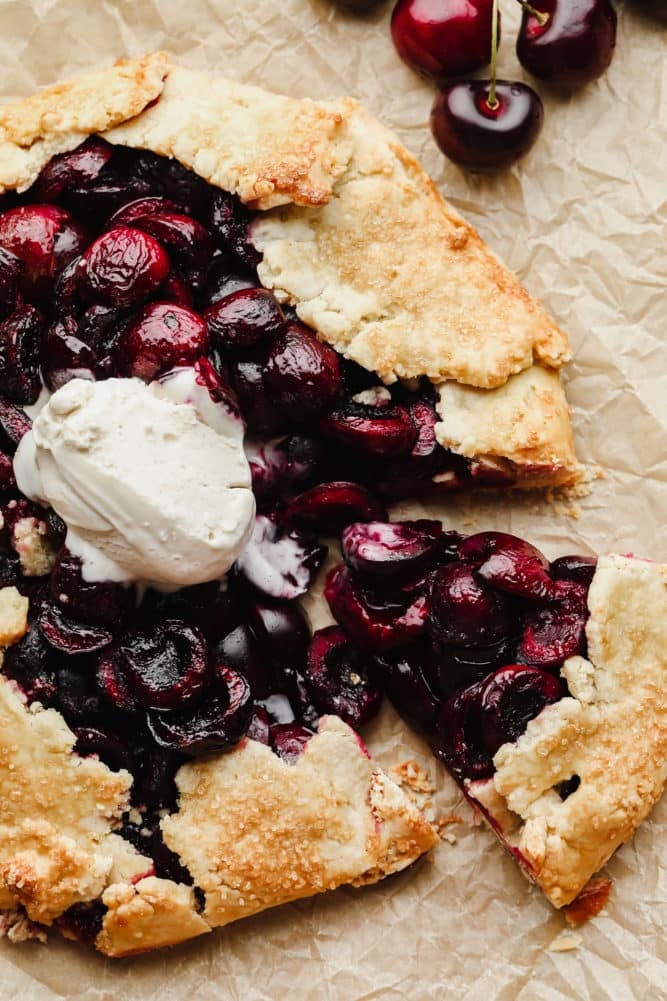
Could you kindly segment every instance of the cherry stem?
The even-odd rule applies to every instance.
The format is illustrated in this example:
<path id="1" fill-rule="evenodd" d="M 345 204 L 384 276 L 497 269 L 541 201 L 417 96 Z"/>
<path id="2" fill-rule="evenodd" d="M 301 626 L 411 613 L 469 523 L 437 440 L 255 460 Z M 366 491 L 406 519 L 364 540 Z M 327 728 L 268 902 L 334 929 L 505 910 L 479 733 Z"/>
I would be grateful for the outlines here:
<path id="1" fill-rule="evenodd" d="M 497 55 L 498 45 L 498 0 L 493 0 L 492 13 L 491 55 L 491 77 L 488 97 L 486 103 L 491 110 L 497 109 L 499 103 L 496 96 Z"/>
<path id="2" fill-rule="evenodd" d="M 546 12 L 540 11 L 535 8 L 526 0 L 518 0 L 521 7 L 538 21 L 538 24 L 542 27 L 546 24 L 549 19 L 549 14 Z"/>

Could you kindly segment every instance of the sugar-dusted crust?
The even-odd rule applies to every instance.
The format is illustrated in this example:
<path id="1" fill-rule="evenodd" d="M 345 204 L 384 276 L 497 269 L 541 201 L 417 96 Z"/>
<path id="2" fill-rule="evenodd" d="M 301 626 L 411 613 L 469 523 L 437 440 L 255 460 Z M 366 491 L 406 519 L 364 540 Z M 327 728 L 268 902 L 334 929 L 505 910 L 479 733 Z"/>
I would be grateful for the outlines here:
<path id="1" fill-rule="evenodd" d="M 569 358 L 568 339 L 512 275 L 487 248 L 477 233 L 442 197 L 417 162 L 390 132 L 351 102 L 344 132 L 352 150 L 347 170 L 335 186 L 333 198 L 319 211 L 290 205 L 257 221 L 253 238 L 265 256 L 258 269 L 263 283 L 296 305 L 298 314 L 340 352 L 379 374 L 384 381 L 425 376 L 436 382 L 447 379 L 487 388 L 498 386 L 536 360 L 557 367 Z"/>
<path id="2" fill-rule="evenodd" d="M 403 792 L 375 766 L 351 729 L 335 717 L 327 717 L 294 765 L 287 764 L 264 745 L 251 741 L 232 754 L 198 760 L 181 768 L 177 776 L 180 798 L 180 811 L 161 821 L 166 845 L 178 854 L 206 895 L 205 919 L 212 925 L 222 925 L 272 906 L 334 888 L 345 883 L 371 883 L 407 866 L 437 842 L 437 834 Z"/>
<path id="3" fill-rule="evenodd" d="M 667 566 L 615 555 L 600 558 L 589 594 L 590 617 L 587 626 L 589 660 L 578 656 L 567 661 L 563 669 L 572 696 L 545 708 L 515 743 L 501 746 L 494 759 L 497 770 L 492 782 L 470 784 L 467 791 L 494 821 L 493 827 L 554 905 L 560 907 L 571 902 L 620 845 L 628 840 L 663 793 L 667 773 Z M 563 801 L 553 787 L 577 774 L 581 780 L 578 789 Z"/>
<path id="4" fill-rule="evenodd" d="M 491 392 L 449 381 L 438 386 L 439 398 L 436 408 L 441 418 L 435 429 L 438 441 L 445 447 L 471 459 L 506 462 L 520 487 L 538 487 L 572 482 L 578 475 L 579 468 L 575 453 L 568 406 L 558 372 L 539 365 L 535 365 L 509 378 L 504 385 Z"/>
<path id="5" fill-rule="evenodd" d="M 47 924 L 74 903 L 95 898 L 102 892 L 114 863 L 113 853 L 105 846 L 105 840 L 126 807 L 131 778 L 127 772 L 112 772 L 97 760 L 79 757 L 71 753 L 74 737 L 56 710 L 28 709 L 15 684 L 0 676 L 0 908 L 21 904 L 31 920 Z"/>
<path id="6" fill-rule="evenodd" d="M 112 66 L 95 70 L 41 91 L 21 101 L 0 108 L 0 192 L 6 189 L 24 190 L 32 183 L 41 169 L 53 155 L 72 149 L 92 133 L 102 132 L 137 115 L 161 93 L 168 66 L 168 58 L 165 53 L 156 53 L 140 59 L 119 61 Z"/>
<path id="7" fill-rule="evenodd" d="M 496 457 L 511 464 L 516 486 L 544 486 L 576 481 L 582 473 L 573 454 L 569 418 L 556 370 L 570 357 L 566 336 L 438 191 L 400 142 L 350 98 L 324 103 L 286 98 L 227 80 L 218 75 L 179 68 L 160 53 L 97 71 L 0 110 L 0 188 L 27 187 L 52 154 L 73 148 L 88 134 L 96 131 L 112 142 L 144 148 L 179 160 L 211 183 L 232 191 L 253 208 L 268 210 L 255 225 L 254 238 L 264 253 L 259 278 L 336 349 L 379 375 L 385 382 L 426 376 L 442 387 L 442 438 L 471 458 Z M 513 420 L 511 435 L 496 435 L 497 422 L 516 393 L 505 388 L 514 375 L 530 370 L 533 382 L 544 382 L 546 369 L 551 369 L 551 403 L 541 394 L 525 394 Z M 484 405 L 473 404 L 479 443 L 455 430 L 463 422 L 456 406 L 470 410 L 470 395 L 451 391 L 457 385 L 484 388 Z"/>
<path id="8" fill-rule="evenodd" d="M 212 926 L 199 914 L 193 888 L 170 880 L 149 876 L 132 885 L 125 883 L 111 884 L 104 893 L 102 899 L 108 909 L 103 921 L 103 927 L 96 941 L 97 948 L 106 955 L 113 957 L 127 956 L 152 949 L 174 945 L 210 931 Z"/>
<path id="9" fill-rule="evenodd" d="M 19 641 L 26 634 L 29 602 L 14 586 L 0 588 L 0 647 L 6 647 Z"/>

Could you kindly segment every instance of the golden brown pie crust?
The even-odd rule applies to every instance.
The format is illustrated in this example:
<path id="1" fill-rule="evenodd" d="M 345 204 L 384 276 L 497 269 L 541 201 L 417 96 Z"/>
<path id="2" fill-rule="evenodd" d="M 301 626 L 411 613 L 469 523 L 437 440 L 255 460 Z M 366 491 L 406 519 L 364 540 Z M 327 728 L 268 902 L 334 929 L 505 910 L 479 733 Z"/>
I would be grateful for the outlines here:
<path id="1" fill-rule="evenodd" d="M 236 193 L 247 205 L 264 211 L 253 234 L 264 255 L 259 278 L 334 347 L 388 382 L 429 377 L 440 391 L 442 423 L 435 430 L 442 444 L 473 459 L 499 458 L 520 488 L 573 484 L 582 474 L 574 452 L 568 409 L 558 371 L 571 354 L 566 336 L 439 192 L 398 140 L 351 99 L 320 103 L 283 97 L 208 74 L 178 67 L 162 52 L 89 73 L 0 110 L 0 189 L 26 189 L 53 154 L 74 148 L 89 134 L 99 133 L 111 142 L 148 149 L 175 158 L 211 183 Z M 473 433 L 461 431 L 466 413 L 474 408 L 478 446 Z M 497 420 L 511 406 L 511 435 Z M 525 393 L 527 382 L 547 386 L 549 391 Z M 514 381 L 519 374 L 531 373 L 528 380 Z"/>

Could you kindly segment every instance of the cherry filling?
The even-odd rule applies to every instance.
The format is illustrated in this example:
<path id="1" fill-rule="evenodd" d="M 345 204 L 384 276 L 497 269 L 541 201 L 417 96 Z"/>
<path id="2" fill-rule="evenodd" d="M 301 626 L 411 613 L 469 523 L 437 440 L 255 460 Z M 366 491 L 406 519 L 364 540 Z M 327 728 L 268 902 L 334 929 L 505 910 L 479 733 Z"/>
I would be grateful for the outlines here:
<path id="1" fill-rule="evenodd" d="M 595 562 L 571 555 L 549 563 L 532 545 L 498 532 L 463 538 L 430 520 L 388 523 L 383 498 L 415 497 L 433 489 L 434 476 L 445 490 L 493 484 L 512 475 L 453 454 L 437 444 L 434 387 L 378 386 L 376 376 L 337 354 L 257 280 L 260 255 L 251 240 L 252 214 L 232 195 L 212 188 L 177 162 L 90 138 L 74 150 L 51 159 L 30 190 L 12 199 L 0 220 L 0 586 L 13 585 L 30 598 L 29 629 L 6 653 L 2 669 L 30 701 L 57 708 L 75 733 L 77 750 L 133 772 L 132 803 L 144 814 L 139 828 L 126 817 L 122 832 L 153 860 L 155 872 L 190 881 L 159 835 L 159 811 L 176 807 L 175 771 L 192 755 L 225 752 L 247 736 L 262 742 L 293 766 L 324 713 L 336 713 L 358 728 L 377 715 L 384 691 L 409 723 L 427 734 L 436 752 L 460 780 L 493 771 L 492 756 L 503 741 L 516 740 L 531 718 L 565 691 L 557 675 L 564 658 L 585 651 L 586 597 Z M 149 589 L 139 601 L 134 587 L 85 581 L 80 561 L 65 548 L 66 527 L 54 512 L 27 501 L 16 489 L 11 457 L 32 423 L 22 407 L 36 402 L 43 383 L 53 392 L 73 378 L 137 377 L 149 381 L 180 365 L 192 365 L 222 428 L 239 416 L 253 437 L 246 442 L 259 515 L 250 542 L 225 581 L 200 584 L 166 595 Z M 340 535 L 344 562 L 329 573 L 324 591 L 338 625 L 312 633 L 297 600 L 309 591 L 327 553 L 316 535 Z M 99 926 L 99 912 L 81 907 L 62 919 L 83 936 Z"/>

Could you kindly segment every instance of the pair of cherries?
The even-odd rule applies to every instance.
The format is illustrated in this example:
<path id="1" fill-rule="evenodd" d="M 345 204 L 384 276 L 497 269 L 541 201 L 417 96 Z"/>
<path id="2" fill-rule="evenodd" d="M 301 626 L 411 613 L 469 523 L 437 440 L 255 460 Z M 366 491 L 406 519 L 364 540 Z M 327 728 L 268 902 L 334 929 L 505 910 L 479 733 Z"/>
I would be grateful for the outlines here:
<path id="1" fill-rule="evenodd" d="M 525 83 L 496 79 L 496 60 L 500 22 L 497 0 L 398 0 L 392 14 L 391 33 L 397 52 L 410 67 L 438 82 L 475 72 L 491 62 L 491 80 L 461 79 L 441 88 L 432 108 L 431 127 L 440 149 L 455 162 L 471 170 L 485 172 L 507 167 L 531 148 L 543 123 L 543 107 L 539 95 Z M 536 78 L 558 86 L 579 87 L 599 77 L 611 63 L 616 37 L 616 16 L 610 0 L 534 0 L 535 6 L 525 0 L 519 0 L 524 10 L 516 46 L 518 60 Z"/>

